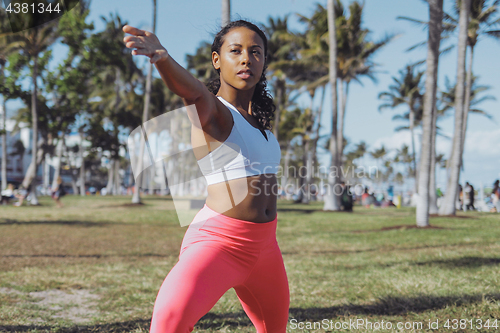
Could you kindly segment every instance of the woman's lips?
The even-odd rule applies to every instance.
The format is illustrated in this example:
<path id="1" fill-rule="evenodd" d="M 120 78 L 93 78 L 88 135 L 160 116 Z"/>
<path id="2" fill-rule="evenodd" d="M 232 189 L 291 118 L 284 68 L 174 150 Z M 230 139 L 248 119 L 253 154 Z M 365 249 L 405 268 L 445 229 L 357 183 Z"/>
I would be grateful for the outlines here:
<path id="1" fill-rule="evenodd" d="M 252 72 L 249 70 L 240 70 L 237 74 L 237 76 L 243 79 L 247 79 L 251 77 L 252 76 Z"/>

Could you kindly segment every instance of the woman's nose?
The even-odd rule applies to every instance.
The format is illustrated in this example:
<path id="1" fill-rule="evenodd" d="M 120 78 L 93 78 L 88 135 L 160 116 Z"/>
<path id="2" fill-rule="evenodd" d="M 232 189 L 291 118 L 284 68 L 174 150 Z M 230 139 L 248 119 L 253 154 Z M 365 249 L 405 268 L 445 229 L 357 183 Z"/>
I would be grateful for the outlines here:
<path id="1" fill-rule="evenodd" d="M 242 52 L 241 63 L 244 64 L 249 65 L 250 63 L 250 57 L 248 52 Z"/>

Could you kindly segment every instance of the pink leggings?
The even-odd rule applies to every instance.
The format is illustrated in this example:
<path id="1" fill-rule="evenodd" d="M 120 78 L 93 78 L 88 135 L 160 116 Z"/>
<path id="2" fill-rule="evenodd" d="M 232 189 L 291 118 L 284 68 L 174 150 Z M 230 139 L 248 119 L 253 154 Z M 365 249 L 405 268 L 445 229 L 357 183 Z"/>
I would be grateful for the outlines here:
<path id="1" fill-rule="evenodd" d="M 182 242 L 179 260 L 165 279 L 158 293 L 154 308 L 150 333 L 178 333 L 191 332 L 196 322 L 211 309 L 227 290 L 234 288 L 245 311 L 256 328 L 258 333 L 285 333 L 288 320 L 289 300 L 289 291 L 287 278 L 281 253 L 276 240 L 277 219 L 266 223 L 256 223 L 232 218 L 216 212 L 205 205 L 196 216 L 194 222 L 189 227 Z"/>

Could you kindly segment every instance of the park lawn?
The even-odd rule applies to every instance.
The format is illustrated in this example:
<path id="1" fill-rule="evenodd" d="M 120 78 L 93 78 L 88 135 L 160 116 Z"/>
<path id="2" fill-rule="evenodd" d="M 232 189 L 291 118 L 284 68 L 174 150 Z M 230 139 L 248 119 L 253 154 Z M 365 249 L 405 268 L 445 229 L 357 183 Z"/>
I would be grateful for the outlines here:
<path id="1" fill-rule="evenodd" d="M 398 321 L 407 327 L 400 332 L 494 332 L 500 330 L 500 215 L 473 212 L 459 213 L 457 217 L 436 217 L 431 219 L 432 228 L 415 229 L 415 210 L 410 208 L 370 209 L 355 207 L 355 213 L 321 212 L 322 204 L 296 205 L 282 200 L 278 204 L 279 218 L 277 234 L 289 278 L 291 297 L 289 332 L 372 332 L 382 321 L 391 323 L 395 332 Z M 164 277 L 176 262 L 185 228 L 178 225 L 171 201 L 158 197 L 146 197 L 144 206 L 130 206 L 130 197 L 84 197 L 67 196 L 62 199 L 66 207 L 57 210 L 50 198 L 41 198 L 41 207 L 0 207 L 0 331 L 15 332 L 147 332 L 154 300 Z M 234 291 L 230 290 L 195 327 L 195 332 L 256 332 L 243 311 Z M 333 326 L 357 320 L 371 321 L 373 329 L 362 325 L 339 330 Z M 438 329 L 428 330 L 429 321 L 438 324 Z M 464 320 L 460 329 L 460 322 L 454 327 L 453 319 Z M 491 326 L 479 330 L 480 321 Z M 496 318 L 499 329 L 493 327 Z M 449 327 L 444 326 L 449 318 Z"/>

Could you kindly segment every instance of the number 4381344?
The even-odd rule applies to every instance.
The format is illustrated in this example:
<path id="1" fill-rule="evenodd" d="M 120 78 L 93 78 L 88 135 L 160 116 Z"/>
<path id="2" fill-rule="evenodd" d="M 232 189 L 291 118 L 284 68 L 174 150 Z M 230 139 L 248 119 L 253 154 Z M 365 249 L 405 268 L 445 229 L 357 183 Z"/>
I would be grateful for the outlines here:
<path id="1" fill-rule="evenodd" d="M 40 14 L 48 12 L 49 13 L 55 12 L 60 13 L 61 9 L 60 10 L 58 2 L 53 8 L 51 2 L 46 5 L 43 3 L 34 4 L 36 3 L 27 4 L 29 3 L 9 3 L 6 9 L 6 12 L 11 13 L 17 14 L 21 13 L 25 14 L 30 13 L 38 13 Z"/>
<path id="2" fill-rule="evenodd" d="M 498 319 L 487 319 L 485 322 L 481 319 L 468 319 L 470 320 L 464 319 L 448 319 L 443 326 L 448 329 L 454 329 L 452 330 L 461 329 L 465 329 L 469 328 L 471 329 L 475 328 L 480 330 L 481 329 L 498 329 L 499 325 L 498 324 Z"/>

